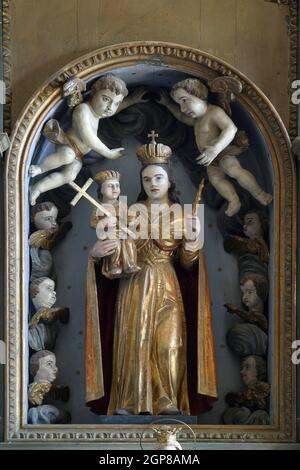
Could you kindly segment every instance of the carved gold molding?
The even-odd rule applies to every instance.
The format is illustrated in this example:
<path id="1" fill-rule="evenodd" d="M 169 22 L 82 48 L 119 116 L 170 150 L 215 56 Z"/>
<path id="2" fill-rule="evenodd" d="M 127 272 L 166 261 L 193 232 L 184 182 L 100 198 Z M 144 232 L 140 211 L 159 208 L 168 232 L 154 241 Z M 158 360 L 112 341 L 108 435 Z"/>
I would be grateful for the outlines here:
<path id="1" fill-rule="evenodd" d="M 289 80 L 290 84 L 298 78 L 297 75 L 298 68 L 297 66 L 299 58 L 299 53 L 298 46 L 299 42 L 298 35 L 298 0 L 291 0 L 288 2 L 290 9 L 290 25 L 289 29 L 290 33 L 290 59 L 289 76 Z M 297 135 L 298 126 L 297 119 L 298 115 L 297 110 L 297 105 L 293 104 L 290 98 L 290 112 L 289 127 L 289 131 L 291 138 L 295 138 Z"/>
<path id="2" fill-rule="evenodd" d="M 3 125 L 5 131 L 9 133 L 11 129 L 11 105 L 12 101 L 11 84 L 11 75 L 12 71 L 11 56 L 11 21 L 10 0 L 2 0 L 2 27 L 3 67 L 3 76 L 6 87 L 6 100 L 4 108 Z"/>
<path id="3" fill-rule="evenodd" d="M 265 2 L 274 3 L 278 5 L 282 5 L 291 6 L 297 3 L 297 0 L 264 0 Z"/>
<path id="4" fill-rule="evenodd" d="M 274 190 L 275 226 L 274 242 L 275 250 L 274 264 L 276 297 L 274 311 L 275 324 L 273 337 L 275 356 L 274 401 L 274 424 L 270 426 L 255 426 L 195 425 L 193 429 L 198 440 L 269 442 L 294 442 L 296 425 L 295 402 L 295 369 L 291 361 L 291 344 L 295 336 L 296 228 L 295 218 L 296 208 L 296 174 L 287 131 L 273 106 L 261 91 L 245 76 L 225 62 L 199 50 L 175 44 L 148 41 L 121 44 L 100 49 L 75 60 L 50 78 L 35 94 L 19 118 L 11 138 L 11 146 L 7 157 L 5 203 L 6 233 L 6 282 L 5 293 L 6 315 L 6 338 L 8 346 L 8 354 L 6 384 L 6 440 L 13 441 L 51 440 L 60 441 L 116 441 L 137 442 L 146 425 L 123 425 L 65 425 L 37 426 L 25 424 L 26 409 L 26 376 L 23 365 L 26 320 L 27 316 L 24 292 L 26 288 L 24 253 L 26 240 L 22 239 L 25 209 L 28 153 L 34 137 L 39 130 L 43 120 L 61 98 L 60 85 L 69 77 L 75 74 L 86 81 L 109 70 L 140 64 L 159 65 L 206 78 L 211 78 L 222 75 L 235 77 L 242 82 L 243 91 L 239 98 L 240 103 L 255 120 L 268 147 L 273 166 L 275 186 Z M 146 429 L 144 438 L 153 439 L 153 431 Z"/>

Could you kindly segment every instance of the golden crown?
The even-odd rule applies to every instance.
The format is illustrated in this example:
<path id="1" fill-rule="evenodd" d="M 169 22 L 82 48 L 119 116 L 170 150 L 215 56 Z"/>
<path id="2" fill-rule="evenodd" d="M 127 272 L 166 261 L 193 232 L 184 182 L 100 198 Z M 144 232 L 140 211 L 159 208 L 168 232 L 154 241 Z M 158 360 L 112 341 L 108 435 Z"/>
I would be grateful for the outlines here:
<path id="1" fill-rule="evenodd" d="M 104 170 L 106 171 L 101 171 L 96 174 L 93 179 L 97 182 L 101 184 L 105 181 L 112 179 L 115 179 L 119 181 L 121 176 L 119 172 L 118 171 L 108 170 Z"/>
<path id="2" fill-rule="evenodd" d="M 155 138 L 159 136 L 153 129 L 148 136 L 151 140 L 151 142 L 140 147 L 137 151 L 137 156 L 140 161 L 143 165 L 164 163 L 168 163 L 170 158 L 172 154 L 172 151 L 170 147 L 161 143 L 156 143 Z"/>

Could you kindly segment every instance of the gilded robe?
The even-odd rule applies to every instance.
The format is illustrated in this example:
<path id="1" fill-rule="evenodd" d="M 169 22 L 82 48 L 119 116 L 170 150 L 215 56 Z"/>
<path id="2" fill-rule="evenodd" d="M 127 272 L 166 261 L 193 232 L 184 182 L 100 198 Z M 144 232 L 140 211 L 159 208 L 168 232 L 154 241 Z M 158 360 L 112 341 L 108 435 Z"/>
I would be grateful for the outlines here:
<path id="1" fill-rule="evenodd" d="M 174 258 L 178 256 L 182 266 L 186 269 L 190 269 L 199 261 L 198 330 L 197 366 L 198 376 L 198 393 L 212 397 L 217 397 L 215 365 L 211 319 L 211 308 L 204 257 L 201 251 L 193 249 L 193 243 L 174 237 L 178 221 L 172 221 L 168 236 L 161 235 L 161 215 L 156 220 L 151 220 L 150 228 L 157 224 L 159 236 L 155 238 L 137 239 L 136 244 L 138 263 L 141 269 L 138 273 L 121 279 L 119 284 L 115 309 L 112 380 L 108 414 L 112 414 L 118 408 L 125 409 L 134 414 L 144 413 L 157 414 L 178 409 L 186 414 L 190 412 L 187 379 L 186 321 L 181 292 L 174 265 Z M 97 295 L 95 288 L 95 275 L 94 262 L 90 258 L 87 283 L 86 387 L 86 401 L 90 402 L 101 398 L 104 393 Z M 147 204 L 139 203 L 141 217 L 148 217 Z"/>

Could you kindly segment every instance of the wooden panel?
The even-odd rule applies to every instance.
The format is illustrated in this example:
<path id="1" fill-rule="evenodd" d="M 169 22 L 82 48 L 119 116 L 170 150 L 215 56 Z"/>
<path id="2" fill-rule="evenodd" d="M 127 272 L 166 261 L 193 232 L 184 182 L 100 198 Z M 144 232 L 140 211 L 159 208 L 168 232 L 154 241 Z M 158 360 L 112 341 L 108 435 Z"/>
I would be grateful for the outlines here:
<path id="1" fill-rule="evenodd" d="M 77 0 L 77 34 L 78 50 L 83 52 L 87 52 L 102 46 L 103 45 L 100 40 L 100 36 L 102 28 L 103 23 L 102 8 L 102 0 Z"/>
<path id="2" fill-rule="evenodd" d="M 288 94 L 289 84 L 288 78 L 289 62 L 288 13 L 290 7 L 256 0 L 247 1 L 243 0 L 238 0 L 237 5 L 237 19 L 236 64 L 241 71 L 256 83 L 269 98 L 281 115 L 288 126 L 288 120 L 289 98 Z"/>
<path id="3" fill-rule="evenodd" d="M 235 55 L 236 35 L 236 8 L 237 0 L 222 0 L 222 8 L 220 8 L 220 0 L 212 0 L 208 1 L 204 0 L 201 4 L 200 42 L 198 47 L 224 60 L 232 65 L 236 65 Z"/>
<path id="4" fill-rule="evenodd" d="M 48 0 L 14 0 L 12 4 L 12 89 L 13 94 L 12 109 L 14 118 L 39 85 L 53 73 L 73 58 L 77 42 L 77 34 L 76 9 L 74 9 L 74 1 Z"/>
<path id="5" fill-rule="evenodd" d="M 102 0 L 102 28 L 100 28 L 100 40 L 102 44 L 107 45 L 120 42 L 139 40 L 160 40 L 191 45 L 198 44 L 199 40 L 200 13 L 201 1 L 189 0 L 153 0 L 149 1 L 133 0 Z"/>
<path id="6" fill-rule="evenodd" d="M 12 80 L 13 100 L 12 105 L 13 121 L 34 91 L 48 76 L 73 59 L 88 51 L 107 45 L 136 40 L 163 40 L 193 46 L 216 55 L 239 69 L 255 82 L 269 97 L 287 124 L 289 104 L 288 91 L 288 68 L 289 42 L 287 26 L 288 7 L 258 0 L 160 0 L 65 0 L 12 0 L 12 57 L 13 75 Z"/>

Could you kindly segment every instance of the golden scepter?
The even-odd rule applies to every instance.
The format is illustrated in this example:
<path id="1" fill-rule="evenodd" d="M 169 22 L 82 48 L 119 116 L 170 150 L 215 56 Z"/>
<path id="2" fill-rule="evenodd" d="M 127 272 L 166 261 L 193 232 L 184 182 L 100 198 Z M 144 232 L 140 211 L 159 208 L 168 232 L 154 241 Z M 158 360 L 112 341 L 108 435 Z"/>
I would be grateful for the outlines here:
<path id="1" fill-rule="evenodd" d="M 211 397 L 218 397 L 217 388 L 215 362 L 215 356 L 213 338 L 211 303 L 210 293 L 208 284 L 206 264 L 204 254 L 201 248 L 199 252 L 198 289 L 198 307 L 197 330 L 197 361 L 198 365 L 197 382 L 197 393 Z M 200 204 L 204 187 L 204 179 L 203 177 L 196 193 L 192 208 L 193 216 L 197 215 L 197 205 Z"/>
<path id="2" fill-rule="evenodd" d="M 199 205 L 201 201 L 204 188 L 205 184 L 205 178 L 202 178 L 195 196 L 194 201 L 192 205 L 192 214 L 194 217 L 197 213 L 197 205 Z"/>

